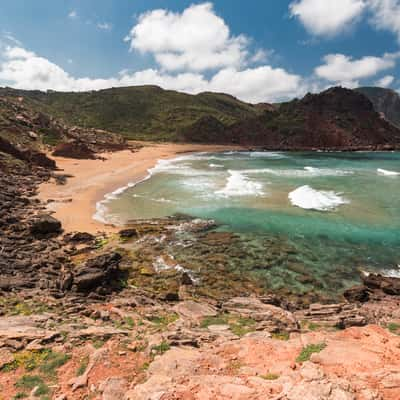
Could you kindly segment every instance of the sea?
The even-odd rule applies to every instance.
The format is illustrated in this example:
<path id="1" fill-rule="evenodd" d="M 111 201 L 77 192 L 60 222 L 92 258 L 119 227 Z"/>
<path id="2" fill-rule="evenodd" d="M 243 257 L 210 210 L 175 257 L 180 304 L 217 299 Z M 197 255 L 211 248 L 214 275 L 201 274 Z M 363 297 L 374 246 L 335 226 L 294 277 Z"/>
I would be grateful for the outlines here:
<path id="1" fill-rule="evenodd" d="M 360 273 L 378 272 L 388 276 L 400 277 L 400 152 L 244 152 L 200 153 L 180 156 L 170 160 L 160 160 L 143 181 L 132 183 L 108 195 L 97 206 L 96 218 L 102 221 L 122 225 L 135 219 L 149 219 L 184 214 L 197 218 L 215 220 L 219 231 L 236 233 L 245 242 L 249 243 L 257 263 L 257 269 L 247 257 L 242 266 L 239 260 L 237 267 L 252 273 L 268 287 L 276 288 L 289 287 L 302 293 L 317 285 L 319 290 L 336 292 L 359 282 Z M 271 250 L 270 243 L 279 247 L 281 243 L 293 250 L 283 253 Z M 260 268 L 260 255 L 264 261 L 269 267 Z M 303 276 L 312 276 L 308 280 Z"/>

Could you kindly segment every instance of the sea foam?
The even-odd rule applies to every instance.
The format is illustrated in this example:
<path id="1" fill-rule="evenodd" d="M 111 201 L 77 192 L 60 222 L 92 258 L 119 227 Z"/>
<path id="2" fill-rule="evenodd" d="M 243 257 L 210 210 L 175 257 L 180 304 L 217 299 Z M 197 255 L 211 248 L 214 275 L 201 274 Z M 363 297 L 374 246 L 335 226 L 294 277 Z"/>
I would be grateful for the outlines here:
<path id="1" fill-rule="evenodd" d="M 304 209 L 311 210 L 326 211 L 330 211 L 334 209 L 343 204 L 347 204 L 350 202 L 338 194 L 332 191 L 318 191 L 307 185 L 300 187 L 288 194 L 289 199 L 293 205 Z"/>
<path id="2" fill-rule="evenodd" d="M 392 171 L 378 168 L 377 170 L 378 174 L 386 176 L 399 176 L 400 174 L 400 172 Z"/>
<path id="3" fill-rule="evenodd" d="M 216 194 L 224 197 L 239 196 L 259 196 L 264 194 L 261 183 L 249 180 L 245 175 L 239 171 L 229 170 L 230 175 L 227 179 L 226 184 L 224 188 L 216 192 Z"/>

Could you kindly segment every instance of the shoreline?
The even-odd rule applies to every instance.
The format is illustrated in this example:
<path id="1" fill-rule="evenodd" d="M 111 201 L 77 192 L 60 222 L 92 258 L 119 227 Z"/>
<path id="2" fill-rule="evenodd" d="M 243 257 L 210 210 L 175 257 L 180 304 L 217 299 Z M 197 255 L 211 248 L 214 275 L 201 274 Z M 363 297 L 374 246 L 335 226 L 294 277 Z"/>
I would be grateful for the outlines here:
<path id="1" fill-rule="evenodd" d="M 63 185 L 57 184 L 53 179 L 40 185 L 37 197 L 47 205 L 47 210 L 52 212 L 55 218 L 60 219 L 65 233 L 80 231 L 95 234 L 99 232 L 112 233 L 122 228 L 111 224 L 105 224 L 93 218 L 98 213 L 97 204 L 102 201 L 109 195 L 129 185 L 137 184 L 148 176 L 148 170 L 156 165 L 158 160 L 170 159 L 180 155 L 198 152 L 218 152 L 236 150 L 245 150 L 244 146 L 228 145 L 182 144 L 168 143 L 142 143 L 143 147 L 136 151 L 124 150 L 116 152 L 99 154 L 103 159 L 88 160 L 84 159 L 75 159 L 51 156 L 56 162 L 60 174 L 71 175 Z"/>

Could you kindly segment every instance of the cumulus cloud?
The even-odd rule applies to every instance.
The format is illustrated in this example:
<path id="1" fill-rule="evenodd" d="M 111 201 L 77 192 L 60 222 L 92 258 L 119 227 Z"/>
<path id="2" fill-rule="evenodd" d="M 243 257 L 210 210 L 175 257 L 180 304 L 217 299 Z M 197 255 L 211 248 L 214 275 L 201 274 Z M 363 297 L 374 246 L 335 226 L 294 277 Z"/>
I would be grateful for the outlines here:
<path id="1" fill-rule="evenodd" d="M 400 42 L 400 0 L 368 0 L 368 4 L 373 15 L 371 19 L 371 23 L 378 29 L 387 30 L 393 32 L 397 37 Z"/>
<path id="2" fill-rule="evenodd" d="M 376 81 L 375 81 L 374 85 L 380 87 L 386 88 L 390 86 L 394 81 L 395 80 L 394 76 L 390 75 L 387 75 Z"/>
<path id="3" fill-rule="evenodd" d="M 230 30 L 223 19 L 215 14 L 212 3 L 204 3 L 187 7 L 182 13 L 176 13 L 161 9 L 150 11 L 139 16 L 137 24 L 133 27 L 126 39 L 130 44 L 131 50 L 136 50 L 143 53 L 151 53 L 160 65 L 167 70 L 183 70 L 200 71 L 228 67 L 238 67 L 242 65 L 248 55 L 247 47 L 249 43 L 249 39 L 243 35 L 232 36 Z"/>
<path id="4" fill-rule="evenodd" d="M 290 15 L 299 19 L 300 21 L 311 34 L 324 36 L 333 36 L 349 28 L 353 23 L 357 22 L 365 9 L 366 5 L 365 0 L 298 0 L 292 2 L 289 6 Z"/>
<path id="5" fill-rule="evenodd" d="M 341 54 L 332 54 L 326 55 L 323 59 L 325 64 L 318 66 L 315 70 L 315 74 L 319 77 L 334 83 L 349 87 L 353 87 L 358 86 L 358 80 L 373 77 L 379 72 L 395 67 L 395 58 L 399 57 L 399 54 L 388 53 L 380 57 L 368 56 L 358 59 L 354 59 L 351 57 Z"/>
<path id="6" fill-rule="evenodd" d="M 167 89 L 177 90 L 195 94 L 204 91 L 216 91 L 229 93 L 245 101 L 254 102 L 277 101 L 297 95 L 301 89 L 301 77 L 290 73 L 280 68 L 273 68 L 269 66 L 263 66 L 241 70 L 232 67 L 222 69 L 208 79 L 202 74 L 198 72 L 192 72 L 170 73 L 152 69 L 134 72 L 124 70 L 118 76 L 107 79 L 75 78 L 60 67 L 47 59 L 39 56 L 21 47 L 15 47 L 8 46 L 2 54 L 3 60 L 0 64 L 0 80 L 10 86 L 22 89 L 72 91 L 98 90 L 113 87 L 150 84 L 157 85 Z"/>

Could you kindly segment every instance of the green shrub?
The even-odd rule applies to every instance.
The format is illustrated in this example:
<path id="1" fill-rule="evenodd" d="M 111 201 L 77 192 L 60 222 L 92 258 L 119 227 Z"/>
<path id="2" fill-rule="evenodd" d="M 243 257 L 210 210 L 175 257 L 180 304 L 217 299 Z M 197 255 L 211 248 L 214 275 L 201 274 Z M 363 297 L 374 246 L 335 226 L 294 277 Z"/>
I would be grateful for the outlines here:
<path id="1" fill-rule="evenodd" d="M 308 361 L 313 353 L 318 353 L 322 351 L 326 346 L 326 343 L 321 343 L 317 344 L 310 344 L 303 348 L 296 360 L 298 362 L 303 362 Z"/>

